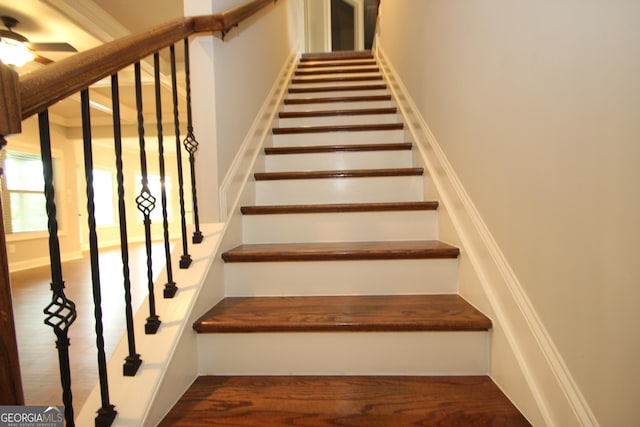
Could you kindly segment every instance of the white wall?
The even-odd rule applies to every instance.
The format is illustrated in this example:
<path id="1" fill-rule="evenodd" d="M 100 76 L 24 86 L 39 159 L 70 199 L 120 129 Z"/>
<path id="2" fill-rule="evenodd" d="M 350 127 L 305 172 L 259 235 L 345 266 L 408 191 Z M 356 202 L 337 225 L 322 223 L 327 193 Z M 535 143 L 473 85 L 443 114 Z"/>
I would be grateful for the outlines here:
<path id="1" fill-rule="evenodd" d="M 306 39 L 305 52 L 327 52 L 331 51 L 331 27 L 330 4 L 330 0 L 305 0 L 304 4 L 305 14 L 305 27 Z"/>
<path id="2" fill-rule="evenodd" d="M 428 1 L 395 0 L 382 3 L 378 43 L 389 58 L 518 279 L 599 425 L 606 426 L 640 425 L 636 387 L 640 380 L 637 356 L 640 346 L 640 310 L 636 309 L 640 296 L 640 235 L 637 220 L 640 216 L 640 198 L 638 194 L 640 146 L 640 27 L 640 2 L 616 0 L 609 1 L 515 2 L 506 0 L 470 1 Z"/>
<path id="3" fill-rule="evenodd" d="M 264 101 L 290 52 L 288 27 L 282 25 L 287 19 L 287 2 L 277 2 L 272 6 L 268 6 L 255 16 L 240 24 L 240 28 L 234 29 L 226 36 L 224 41 L 216 39 L 214 43 L 214 58 L 218 129 L 219 179 L 224 177 L 248 129 Z M 233 4 L 241 4 L 245 1 L 227 1 L 221 10 L 228 8 Z"/>
<path id="4" fill-rule="evenodd" d="M 202 220 L 206 222 L 218 220 L 217 188 L 227 173 L 250 127 L 297 40 L 298 32 L 288 24 L 291 5 L 295 0 L 277 2 L 267 6 L 258 13 L 231 30 L 223 41 L 218 33 L 212 36 L 204 35 L 195 38 L 192 42 L 192 61 L 194 96 L 194 125 L 201 148 L 198 158 L 198 182 L 207 183 L 199 187 L 207 191 L 201 207 Z M 203 8 L 203 1 L 185 1 L 185 14 L 190 15 L 219 12 L 247 2 L 243 0 L 231 0 L 207 2 L 209 6 Z"/>

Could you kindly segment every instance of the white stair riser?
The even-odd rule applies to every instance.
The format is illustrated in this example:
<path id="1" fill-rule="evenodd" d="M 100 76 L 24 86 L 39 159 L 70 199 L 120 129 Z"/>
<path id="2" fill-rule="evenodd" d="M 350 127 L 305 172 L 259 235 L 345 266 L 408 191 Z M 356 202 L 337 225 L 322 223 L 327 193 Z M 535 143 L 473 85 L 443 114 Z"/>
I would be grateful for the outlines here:
<path id="1" fill-rule="evenodd" d="M 340 64 L 340 67 L 346 67 L 347 65 L 352 66 L 367 66 L 366 63 L 373 61 L 373 58 L 353 58 L 349 59 L 343 58 L 333 58 L 329 61 L 315 60 L 305 60 L 300 62 L 300 65 L 310 65 L 310 66 L 326 68 L 325 66 L 327 63 L 336 64 Z"/>
<path id="2" fill-rule="evenodd" d="M 384 84 L 384 79 L 372 79 L 381 75 L 378 73 L 356 73 L 350 74 L 329 75 L 303 76 L 295 76 L 296 83 L 292 83 L 289 87 L 294 88 L 323 87 L 334 87 L 336 86 L 347 87 L 355 85 L 365 85 Z M 321 79 L 344 78 L 344 77 L 349 78 L 363 77 L 371 80 L 332 81 L 326 82 L 314 82 L 313 79 Z"/>
<path id="3" fill-rule="evenodd" d="M 320 117 L 296 118 L 282 118 L 278 120 L 277 127 L 321 126 L 336 125 L 374 124 L 389 123 L 399 123 L 399 118 L 397 114 L 373 114 L 371 115 L 347 115 Z"/>
<path id="4" fill-rule="evenodd" d="M 270 333 L 249 333 L 201 334 L 198 338 L 199 373 L 206 375 L 406 375 L 485 375 L 489 373 L 489 334 L 485 331 L 465 332 L 406 332 L 386 333 L 382 332 Z"/>
<path id="5" fill-rule="evenodd" d="M 356 169 L 395 168 L 401 168 L 412 167 L 412 156 L 410 150 L 395 150 L 389 151 L 345 152 L 320 153 L 298 154 L 274 154 L 265 156 L 265 170 L 271 172 L 309 170 L 333 170 Z"/>
<path id="6" fill-rule="evenodd" d="M 373 65 L 355 66 L 327 67 L 318 67 L 310 69 L 308 68 L 297 68 L 291 80 L 306 79 L 344 77 L 357 77 L 368 76 L 382 77 L 379 67 Z"/>
<path id="7" fill-rule="evenodd" d="M 344 178 L 261 181 L 256 181 L 256 204 L 261 205 L 281 204 L 334 203 L 398 202 L 422 200 L 423 188 L 422 176 L 402 176 L 396 177 Z"/>
<path id="8" fill-rule="evenodd" d="M 298 93 L 287 93 L 287 99 L 294 99 L 314 97 L 330 97 L 353 96 L 372 96 L 387 95 L 389 90 L 383 89 L 368 89 L 366 90 L 352 90 L 330 91 L 321 91 Z"/>
<path id="9" fill-rule="evenodd" d="M 396 212 L 363 212 L 341 213 L 290 214 L 276 215 L 243 215 L 243 237 L 244 243 L 280 243 L 372 241 L 417 240 L 435 240 L 437 236 L 437 211 L 400 211 Z"/>
<path id="10" fill-rule="evenodd" d="M 335 78 L 354 77 L 380 77 L 380 71 L 368 71 L 365 69 L 360 68 L 358 73 L 348 73 L 339 72 L 343 70 L 339 68 L 334 68 L 330 74 L 317 74 L 317 69 L 312 71 L 316 74 L 295 75 L 291 78 L 296 80 L 313 79 Z M 310 70 L 298 70 L 306 73 Z"/>
<path id="11" fill-rule="evenodd" d="M 457 292 L 458 270 L 458 259 L 400 259 L 394 260 L 324 261 L 268 262 L 242 263 L 224 263 L 225 283 L 225 296 L 279 296 L 348 295 L 395 295 L 430 294 L 452 294 Z"/>
<path id="12" fill-rule="evenodd" d="M 347 109 L 381 108 L 385 108 L 396 107 L 392 100 L 384 100 L 382 101 L 364 101 L 346 102 L 342 101 L 340 102 L 325 102 L 301 104 L 285 104 L 283 107 L 283 111 L 319 111 L 324 110 Z"/>
<path id="13" fill-rule="evenodd" d="M 316 63 L 313 68 L 304 67 L 297 67 L 295 71 L 306 72 L 328 71 L 335 72 L 345 70 L 353 71 L 356 70 L 366 70 L 374 68 L 379 68 L 378 65 L 374 64 L 361 63 L 357 64 L 342 64 L 338 66 L 321 66 L 322 64 Z"/>
<path id="14" fill-rule="evenodd" d="M 375 88 L 373 87 L 385 84 L 383 81 L 364 81 L 362 82 L 354 82 L 347 84 L 326 83 L 314 84 L 297 84 L 291 86 L 292 91 L 286 93 L 286 99 L 315 98 L 324 98 L 354 96 L 374 96 L 389 95 L 388 89 L 382 88 Z M 368 88 L 361 89 L 354 86 L 372 86 Z M 304 88 L 305 92 L 298 92 L 296 91 Z"/>
<path id="15" fill-rule="evenodd" d="M 277 147 L 288 146 L 297 146 L 347 144 L 370 143 L 388 143 L 405 142 L 404 130 L 386 130 L 384 131 L 362 131 L 344 132 L 340 131 L 336 132 L 305 133 L 299 134 L 287 134 L 273 135 L 273 146 Z"/>

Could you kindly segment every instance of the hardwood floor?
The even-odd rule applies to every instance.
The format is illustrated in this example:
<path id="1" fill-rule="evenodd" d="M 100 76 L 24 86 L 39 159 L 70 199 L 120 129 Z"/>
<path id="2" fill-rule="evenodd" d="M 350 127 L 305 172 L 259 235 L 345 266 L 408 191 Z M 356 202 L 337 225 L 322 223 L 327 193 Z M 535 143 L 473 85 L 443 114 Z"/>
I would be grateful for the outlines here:
<path id="1" fill-rule="evenodd" d="M 527 421 L 500 391 L 490 378 L 485 376 L 399 377 L 374 376 L 370 377 L 318 377 L 296 376 L 224 377 L 204 376 L 197 379 L 180 401 L 160 423 L 160 427 L 235 426 L 394 426 L 441 426 L 507 427 L 530 426 Z"/>
<path id="2" fill-rule="evenodd" d="M 46 266 L 27 270 L 11 273 L 12 292 L 22 378 L 26 405 L 62 405 L 62 395 L 59 378 L 58 358 L 53 330 L 45 324 L 43 310 L 51 300 L 50 281 L 50 268 Z M 97 380 L 97 357 L 90 262 L 88 256 L 82 259 L 66 262 L 62 265 L 66 296 L 75 303 L 78 314 L 69 334 L 71 344 L 70 351 L 73 401 L 76 412 L 81 408 Z M 124 294 L 121 256 L 119 247 L 102 250 L 100 254 L 100 267 L 105 349 L 108 359 L 125 332 Z M 132 303 L 135 311 L 147 296 L 146 259 L 143 244 L 130 245 L 130 262 L 132 290 Z M 164 265 L 164 245 L 159 243 L 152 247 L 154 272 L 155 279 Z M 161 289 L 156 289 L 156 295 L 161 295 Z"/>

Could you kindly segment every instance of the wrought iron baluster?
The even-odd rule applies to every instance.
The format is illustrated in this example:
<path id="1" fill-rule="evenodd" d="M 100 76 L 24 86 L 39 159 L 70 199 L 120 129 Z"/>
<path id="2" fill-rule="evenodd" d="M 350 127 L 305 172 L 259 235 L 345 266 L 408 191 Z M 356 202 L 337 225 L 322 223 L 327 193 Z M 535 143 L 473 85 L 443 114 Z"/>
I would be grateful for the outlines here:
<path id="1" fill-rule="evenodd" d="M 169 230 L 167 206 L 167 200 L 165 182 L 166 178 L 164 152 L 162 117 L 161 84 L 160 79 L 160 57 L 158 51 L 154 55 L 154 72 L 155 88 L 156 114 L 158 141 L 159 159 L 159 167 L 161 187 L 161 200 L 163 220 L 164 243 L 167 278 L 163 293 L 164 298 L 173 298 L 178 289 L 173 279 L 172 265 L 171 260 L 171 251 L 169 235 Z"/>
<path id="2" fill-rule="evenodd" d="M 153 280 L 152 261 L 151 238 L 151 221 L 150 217 L 151 213 L 155 207 L 156 200 L 149 190 L 146 153 L 144 133 L 143 103 L 142 98 L 141 68 L 139 61 L 134 65 L 135 79 L 136 100 L 138 123 L 138 127 L 140 154 L 141 172 L 142 177 L 141 182 L 142 187 L 141 192 L 136 199 L 138 210 L 144 215 L 145 241 L 147 263 L 147 272 L 149 311 L 149 316 L 146 320 L 145 329 L 145 334 L 155 334 L 159 328 L 161 322 L 159 317 L 156 313 L 155 304 L 155 297 Z"/>
<path id="3" fill-rule="evenodd" d="M 185 71 L 187 98 L 187 135 L 184 141 L 184 145 L 189 155 L 189 159 L 191 179 L 193 205 L 195 230 L 191 241 L 195 244 L 201 243 L 203 239 L 203 235 L 200 230 L 199 221 L 197 197 L 195 169 L 195 154 L 198 148 L 199 144 L 194 135 L 193 128 L 191 102 L 190 66 L 189 51 L 189 41 L 187 37 L 184 40 Z"/>
<path id="4" fill-rule="evenodd" d="M 133 317 L 131 287 L 128 248 L 128 241 L 126 217 L 125 198 L 122 153 L 121 120 L 120 111 L 120 103 L 118 75 L 114 74 L 111 78 L 112 98 L 113 122 L 116 163 L 116 168 L 118 192 L 118 205 L 121 249 L 121 253 L 123 269 L 123 280 L 125 299 L 125 314 L 127 330 L 128 349 L 129 353 L 125 360 L 123 367 L 123 374 L 126 376 L 134 376 L 138 370 L 142 362 L 140 355 L 136 353 Z"/>
<path id="5" fill-rule="evenodd" d="M 63 393 L 63 404 L 65 408 L 65 421 L 67 426 L 74 426 L 74 414 L 72 398 L 69 350 L 70 342 L 68 335 L 68 330 L 77 317 L 75 303 L 67 298 L 64 291 L 65 287 L 62 272 L 56 213 L 55 196 L 53 181 L 53 165 L 51 153 L 51 143 L 48 110 L 39 114 L 39 125 L 41 152 L 43 164 L 44 188 L 48 221 L 50 264 L 52 280 L 51 282 L 52 300 L 44 309 L 45 319 L 44 323 L 52 327 L 57 338 L 56 345 L 58 353 L 60 376 Z"/>
<path id="6" fill-rule="evenodd" d="M 188 268 L 192 261 L 191 257 L 188 252 L 185 203 L 184 196 L 184 186 L 183 175 L 182 156 L 181 151 L 182 151 L 180 135 L 180 125 L 178 103 L 178 98 L 177 77 L 176 66 L 175 45 L 170 45 L 171 76 L 172 82 L 172 96 L 174 123 L 176 142 L 176 151 L 178 175 L 178 181 L 179 199 L 181 219 L 181 229 L 183 253 L 180 260 L 180 268 Z"/>
<path id="7" fill-rule="evenodd" d="M 96 427 L 110 426 L 117 415 L 114 405 L 110 405 L 107 372 L 107 364 L 104 343 L 102 316 L 98 250 L 98 244 L 96 226 L 93 181 L 93 161 L 89 95 L 89 90 L 84 88 L 81 92 L 82 122 L 82 128 L 84 152 L 84 162 L 86 185 L 89 232 L 89 240 L 93 296 L 95 323 L 96 339 L 98 358 L 98 368 L 101 399 L 101 407 L 95 420 Z"/>

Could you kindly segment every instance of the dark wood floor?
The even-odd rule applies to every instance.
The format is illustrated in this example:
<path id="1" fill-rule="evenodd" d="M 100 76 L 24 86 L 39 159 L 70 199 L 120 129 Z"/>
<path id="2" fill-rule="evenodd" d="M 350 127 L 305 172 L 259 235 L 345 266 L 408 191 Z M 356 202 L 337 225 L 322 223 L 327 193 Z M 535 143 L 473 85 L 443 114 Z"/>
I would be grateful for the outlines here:
<path id="1" fill-rule="evenodd" d="M 488 377 L 306 377 L 291 376 L 237 377 L 204 376 L 197 379 L 185 395 L 160 424 L 161 427 L 236 426 L 394 426 L 433 426 L 514 427 L 530 425 Z"/>
<path id="2" fill-rule="evenodd" d="M 58 360 L 53 329 L 44 324 L 43 310 L 51 300 L 50 281 L 50 268 L 46 266 L 10 274 L 22 378 L 26 404 L 38 405 L 62 405 L 62 397 L 59 378 Z M 97 357 L 90 264 L 88 258 L 63 263 L 63 276 L 66 288 L 65 293 L 76 305 L 78 317 L 70 329 L 72 384 L 74 408 L 80 409 L 97 381 Z M 124 293 L 120 247 L 100 251 L 101 290 L 103 303 L 103 318 L 106 353 L 109 358 L 125 331 Z M 147 294 L 146 265 L 144 245 L 136 244 L 130 247 L 130 262 L 132 289 L 132 297 L 134 309 L 142 303 Z M 154 278 L 158 275 L 164 265 L 164 250 L 162 244 L 153 244 Z"/>

